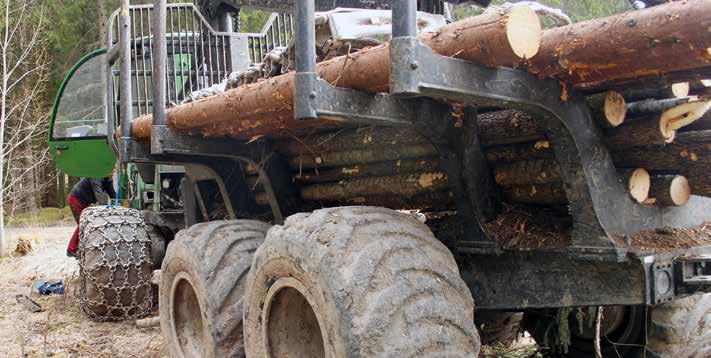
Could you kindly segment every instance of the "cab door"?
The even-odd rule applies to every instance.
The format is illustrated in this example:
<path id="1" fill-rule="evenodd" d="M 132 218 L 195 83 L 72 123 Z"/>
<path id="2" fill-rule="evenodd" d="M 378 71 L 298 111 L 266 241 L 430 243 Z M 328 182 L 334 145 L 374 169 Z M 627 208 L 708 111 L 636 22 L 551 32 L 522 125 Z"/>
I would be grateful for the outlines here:
<path id="1" fill-rule="evenodd" d="M 106 49 L 100 49 L 87 54 L 74 65 L 65 78 L 57 94 L 51 115 L 48 146 L 58 168 L 68 175 L 82 177 L 105 177 L 114 169 L 116 158 L 107 138 L 108 128 L 106 101 L 107 88 L 106 67 Z"/>

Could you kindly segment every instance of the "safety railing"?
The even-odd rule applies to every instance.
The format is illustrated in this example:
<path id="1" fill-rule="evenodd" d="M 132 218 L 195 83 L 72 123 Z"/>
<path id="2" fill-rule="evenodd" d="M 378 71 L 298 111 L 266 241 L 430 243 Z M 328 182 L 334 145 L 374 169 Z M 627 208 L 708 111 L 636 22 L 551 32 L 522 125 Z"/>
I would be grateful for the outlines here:
<path id="1" fill-rule="evenodd" d="M 266 54 L 276 47 L 285 47 L 289 45 L 294 33 L 294 24 L 292 15 L 284 13 L 272 13 L 265 25 L 260 33 L 248 34 L 248 46 L 250 61 L 253 64 L 260 63 Z"/>

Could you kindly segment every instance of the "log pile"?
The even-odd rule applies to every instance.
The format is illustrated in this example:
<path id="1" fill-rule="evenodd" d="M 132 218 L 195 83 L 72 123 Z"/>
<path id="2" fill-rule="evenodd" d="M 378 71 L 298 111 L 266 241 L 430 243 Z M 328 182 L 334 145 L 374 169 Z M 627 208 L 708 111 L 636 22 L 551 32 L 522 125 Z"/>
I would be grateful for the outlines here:
<path id="1" fill-rule="evenodd" d="M 711 72 L 711 31 L 706 31 L 711 25 L 711 3 L 703 0 L 689 0 L 676 2 L 543 31 L 535 13 L 523 4 L 503 13 L 493 12 L 452 23 L 433 33 L 422 34 L 419 39 L 439 54 L 476 62 L 489 66 L 521 67 L 541 77 L 554 77 L 576 89 L 599 92 L 637 78 L 680 77 L 694 77 L 703 72 Z M 263 135 L 276 137 L 307 127 L 322 127 L 333 123 L 326 119 L 296 122 L 293 118 L 293 72 L 232 89 L 217 95 L 170 109 L 167 114 L 167 124 L 173 130 L 187 133 L 248 139 Z M 317 69 L 320 77 L 336 86 L 370 92 L 388 91 L 389 82 L 389 46 L 384 44 L 319 63 Z M 140 141 L 149 141 L 152 118 L 145 116 L 133 121 L 132 136 Z"/>
<path id="2" fill-rule="evenodd" d="M 585 93 L 589 109 L 632 200 L 645 205 L 673 206 L 684 205 L 691 195 L 711 196 L 711 182 L 707 174 L 711 168 L 711 118 L 708 85 L 698 77 L 711 73 L 711 1 L 691 0 L 670 3 L 642 10 L 542 31 L 537 15 L 523 4 L 507 12 L 491 12 L 447 25 L 437 32 L 419 35 L 420 40 L 441 55 L 475 62 L 492 67 L 503 66 L 523 69 L 542 78 L 557 78 L 564 86 Z M 452 207 L 451 183 L 442 165 L 437 148 L 417 131 L 388 128 L 339 129 L 337 122 L 324 118 L 306 121 L 293 120 L 294 73 L 288 73 L 228 90 L 223 93 L 172 108 L 167 112 L 167 125 L 174 131 L 195 135 L 224 136 L 245 140 L 266 136 L 275 139 L 277 152 L 288 160 L 293 181 L 297 184 L 304 200 L 332 205 L 365 203 L 399 208 Z M 505 200 L 510 202 L 556 206 L 565 205 L 567 201 L 551 138 L 531 115 L 515 110 L 492 110 L 477 115 L 475 128 L 496 184 Z M 387 43 L 318 63 L 318 76 L 336 86 L 373 93 L 389 91 L 389 47 Z M 151 134 L 151 116 L 144 116 L 133 121 L 132 137 L 147 143 Z M 265 195 L 257 193 L 257 202 L 266 203 Z"/>
<path id="3" fill-rule="evenodd" d="M 357 129 L 347 129 L 276 141 L 277 152 L 287 158 L 293 174 L 293 181 L 297 183 L 305 200 L 341 205 L 377 201 L 380 205 L 402 208 L 427 208 L 447 206 L 452 209 L 453 200 L 446 174 L 436 149 L 425 136 L 412 129 L 369 127 Z M 706 117 L 711 101 L 687 101 L 635 106 L 635 117 L 625 116 L 615 128 L 598 119 L 599 127 L 608 127 L 603 133 L 622 182 L 633 200 L 643 205 L 684 206 L 691 194 L 711 197 L 711 182 L 706 174 L 711 170 L 711 130 L 687 131 L 687 127 Z M 532 116 L 516 110 L 501 110 L 478 114 L 475 126 L 494 179 L 506 202 L 558 206 L 568 203 L 551 141 Z M 605 113 L 605 106 L 629 109 L 624 100 L 606 101 L 590 100 L 589 105 L 597 105 L 602 108 L 591 107 L 591 113 Z M 267 199 L 260 193 L 257 197 L 261 204 Z M 616 98 L 618 94 L 606 94 L 602 97 Z M 466 125 L 460 130 L 470 130 Z"/>

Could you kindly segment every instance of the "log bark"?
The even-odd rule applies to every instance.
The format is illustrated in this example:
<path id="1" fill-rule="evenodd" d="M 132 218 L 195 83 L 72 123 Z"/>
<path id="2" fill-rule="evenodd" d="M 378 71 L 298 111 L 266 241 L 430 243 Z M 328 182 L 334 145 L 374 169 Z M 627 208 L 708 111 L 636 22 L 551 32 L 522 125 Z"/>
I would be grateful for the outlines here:
<path id="1" fill-rule="evenodd" d="M 337 152 L 326 152 L 321 155 L 315 156 L 311 154 L 307 154 L 290 158 L 289 163 L 290 167 L 295 170 L 300 170 L 325 167 L 338 167 L 359 164 L 371 163 L 425 157 L 431 157 L 437 155 L 435 148 L 429 144 L 416 144 L 402 147 L 384 145 L 380 146 L 373 146 L 367 149 L 355 150 L 349 150 Z"/>
<path id="2" fill-rule="evenodd" d="M 689 101 L 688 98 L 671 98 L 667 99 L 658 100 L 654 99 L 648 99 L 627 104 L 627 116 L 631 118 L 663 112 L 669 109 Z"/>
<path id="3" fill-rule="evenodd" d="M 656 176 L 652 177 L 650 191 L 650 198 L 653 198 L 656 204 L 660 206 L 681 206 L 687 203 L 691 195 L 690 187 L 688 181 L 684 176 L 678 175 L 665 175 L 663 176 Z"/>
<path id="4" fill-rule="evenodd" d="M 425 157 L 427 158 L 407 159 L 367 164 L 360 164 L 352 165 L 321 171 L 317 173 L 304 173 L 295 175 L 294 180 L 299 183 L 304 184 L 313 184 L 331 182 L 337 182 L 356 178 L 378 176 L 389 176 L 405 174 L 409 174 L 417 172 L 432 172 L 441 170 L 439 159 L 436 157 Z"/>
<path id="5" fill-rule="evenodd" d="M 627 148 L 641 146 L 661 146 L 673 141 L 675 136 L 675 131 L 670 131 L 662 124 L 660 115 L 654 115 L 649 117 L 630 122 L 618 128 L 610 129 L 605 132 L 605 141 L 608 147 L 612 150 L 623 150 Z"/>
<path id="6" fill-rule="evenodd" d="M 602 128 L 613 128 L 618 126 L 624 122 L 626 115 L 627 109 L 625 100 L 619 92 L 613 91 L 609 91 L 601 93 L 586 97 L 586 100 L 593 117 Z"/>
<path id="7" fill-rule="evenodd" d="M 684 172 L 692 169 L 707 173 L 711 172 L 711 131 L 703 131 L 701 132 L 683 132 L 678 134 L 675 142 L 661 147 L 636 147 L 611 153 L 613 161 L 617 167 L 642 167 L 650 171 L 655 171 Z"/>
<path id="8" fill-rule="evenodd" d="M 416 131 L 412 129 L 408 129 L 388 127 L 368 127 L 349 130 L 341 130 L 333 132 L 321 133 L 301 137 L 297 138 L 278 141 L 275 145 L 276 150 L 282 154 L 291 157 L 304 154 L 318 154 L 338 151 L 364 149 L 377 145 L 386 145 L 399 146 L 415 144 L 424 144 L 428 143 L 427 139 Z"/>
<path id="9" fill-rule="evenodd" d="M 606 131 L 606 141 L 609 147 L 615 150 L 620 150 L 631 147 L 661 145 L 674 141 L 677 130 L 694 123 L 704 114 L 711 105 L 711 101 L 696 101 L 681 104 L 666 110 L 659 115 L 637 120 L 620 127 Z"/>
<path id="10" fill-rule="evenodd" d="M 483 146 L 518 143 L 532 141 L 541 139 L 543 136 L 542 132 L 537 125 L 535 120 L 527 113 L 515 110 L 504 110 L 479 114 L 477 118 L 477 128 L 479 137 Z"/>
<path id="11" fill-rule="evenodd" d="M 326 120 L 298 121 L 293 120 L 293 72 L 259 82 L 242 86 L 211 97 L 175 107 L 167 112 L 167 122 L 169 127 L 177 131 L 202 134 L 208 136 L 229 136 L 246 139 L 261 135 L 277 135 L 284 129 L 295 130 L 303 128 L 323 125 Z M 491 13 L 465 19 L 445 26 L 439 32 L 420 35 L 420 39 L 440 55 L 451 56 L 491 66 L 515 66 L 525 57 L 530 58 L 536 53 L 542 32 L 538 18 L 529 7 L 518 6 L 507 14 Z M 389 45 L 385 44 L 320 63 L 316 66 L 320 77 L 336 86 L 371 92 L 387 91 L 389 84 Z M 150 138 L 151 116 L 142 116 L 132 123 L 132 137 L 145 141 Z M 520 38 L 525 38 L 528 43 L 521 43 Z M 509 36 L 519 36 L 512 41 Z"/>
<path id="12" fill-rule="evenodd" d="M 304 200 L 319 201 L 331 201 L 362 196 L 379 195 L 391 195 L 412 196 L 426 192 L 433 192 L 448 189 L 447 175 L 441 172 L 429 172 L 423 173 L 383 177 L 373 177 L 361 178 L 334 183 L 309 185 L 301 188 L 301 195 Z"/>
<path id="13" fill-rule="evenodd" d="M 552 184 L 532 185 L 524 185 L 504 188 L 504 196 L 507 201 L 517 203 L 531 204 L 548 205 L 557 205 L 567 203 L 567 197 L 560 183 L 550 183 Z"/>
<path id="14" fill-rule="evenodd" d="M 507 163 L 519 161 L 541 159 L 554 159 L 555 157 L 553 151 L 551 150 L 552 146 L 551 142 L 546 140 L 540 140 L 538 141 L 514 144 L 510 145 L 501 145 L 490 147 L 485 149 L 485 154 L 488 162 L 493 163 Z"/>
<path id="15" fill-rule="evenodd" d="M 445 190 L 441 191 L 429 192 L 424 192 L 409 196 L 385 194 L 341 198 L 334 200 L 325 200 L 321 202 L 334 206 L 353 205 L 368 205 L 385 207 L 393 209 L 404 210 L 426 209 L 443 211 L 452 209 L 454 205 L 454 196 L 450 191 Z M 255 194 L 256 202 L 260 205 L 269 205 L 266 196 L 263 192 Z"/>
<path id="16" fill-rule="evenodd" d="M 541 77 L 556 77 L 567 83 L 573 83 L 580 87 L 596 86 L 602 82 L 619 80 L 707 66 L 711 65 L 711 52 L 708 47 L 711 42 L 711 31 L 707 31 L 711 23 L 711 19 L 707 14 L 711 13 L 711 2 L 700 0 L 674 2 L 638 11 L 632 11 L 604 18 L 587 21 L 544 31 L 542 43 L 538 55 L 531 59 L 529 70 Z"/>
<path id="17" fill-rule="evenodd" d="M 698 131 L 711 130 L 711 111 L 707 111 L 703 116 L 693 123 L 680 129 L 681 132 L 688 131 Z"/>
<path id="18" fill-rule="evenodd" d="M 507 187 L 512 186 L 531 184 L 546 184 L 561 181 L 560 169 L 557 163 L 553 160 L 547 159 L 540 160 L 524 161 L 497 165 L 494 169 L 494 177 L 495 181 L 498 185 Z"/>
<path id="19" fill-rule="evenodd" d="M 711 197 L 711 175 L 707 172 L 705 173 L 696 173 L 692 175 L 687 178 L 689 182 L 692 194 L 702 196 Z"/>
<path id="20" fill-rule="evenodd" d="M 656 74 L 621 80 L 603 82 L 596 85 L 584 88 L 578 88 L 584 93 L 594 93 L 606 90 L 618 90 L 628 102 L 632 102 L 649 99 L 665 99 L 674 97 L 670 86 L 675 83 L 687 81 L 697 81 L 701 79 L 711 77 L 711 66 L 704 67 L 677 71 L 661 74 Z"/>

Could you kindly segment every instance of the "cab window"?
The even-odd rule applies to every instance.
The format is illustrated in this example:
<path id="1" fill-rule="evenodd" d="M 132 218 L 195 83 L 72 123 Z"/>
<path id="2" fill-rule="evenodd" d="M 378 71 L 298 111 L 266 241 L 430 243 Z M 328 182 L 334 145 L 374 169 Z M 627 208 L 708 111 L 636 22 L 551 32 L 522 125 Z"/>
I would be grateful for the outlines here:
<path id="1" fill-rule="evenodd" d="M 55 113 L 54 124 L 52 130 L 52 139 L 77 139 L 103 137 L 107 136 L 107 124 L 105 118 L 105 102 L 106 80 L 104 68 L 107 54 L 103 53 L 92 57 L 78 67 L 64 87 Z"/>

